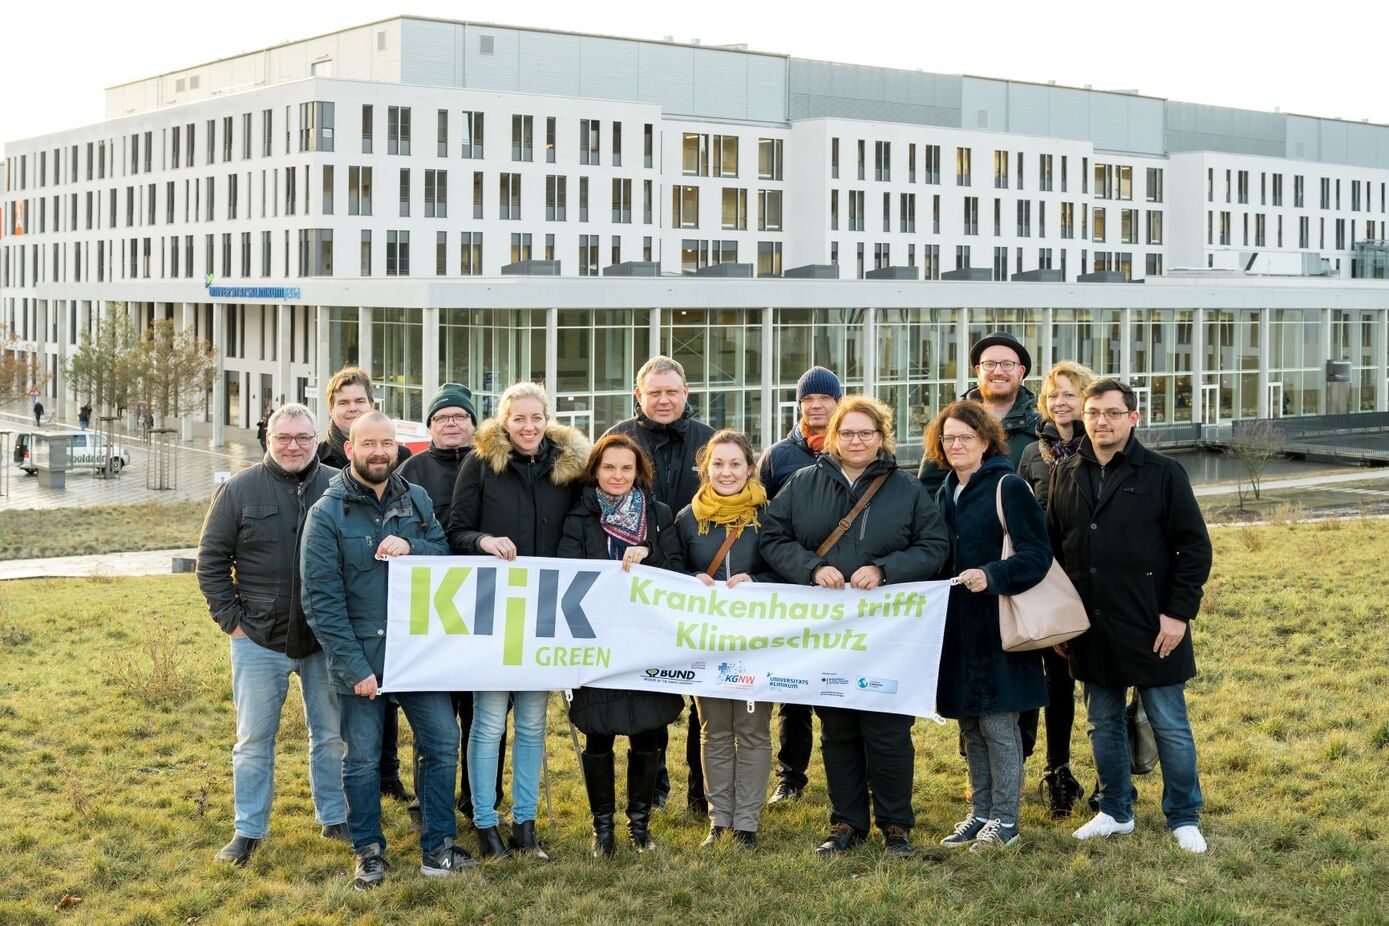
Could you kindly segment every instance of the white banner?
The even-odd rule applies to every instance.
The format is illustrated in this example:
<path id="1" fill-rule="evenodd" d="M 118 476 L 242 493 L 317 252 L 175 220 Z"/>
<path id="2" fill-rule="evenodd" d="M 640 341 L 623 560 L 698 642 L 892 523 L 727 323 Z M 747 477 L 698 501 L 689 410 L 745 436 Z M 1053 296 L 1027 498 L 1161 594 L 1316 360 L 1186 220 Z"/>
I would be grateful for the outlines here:
<path id="1" fill-rule="evenodd" d="M 616 561 L 524 558 L 508 563 L 492 557 L 405 557 L 391 560 L 383 691 L 485 691 L 562 690 L 584 686 L 852 708 L 935 717 L 936 689 L 949 586 L 945 581 L 890 585 L 871 591 L 753 583 L 707 587 L 692 577 L 640 565 L 625 574 Z"/>

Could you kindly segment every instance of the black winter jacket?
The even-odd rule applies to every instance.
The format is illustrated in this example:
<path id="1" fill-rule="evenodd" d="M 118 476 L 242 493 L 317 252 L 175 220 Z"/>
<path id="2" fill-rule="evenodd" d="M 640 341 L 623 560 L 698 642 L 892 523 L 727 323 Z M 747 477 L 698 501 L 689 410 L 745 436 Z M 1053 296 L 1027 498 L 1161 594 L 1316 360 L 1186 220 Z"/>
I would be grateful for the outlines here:
<path id="1" fill-rule="evenodd" d="M 1035 395 L 1025 386 L 1021 386 L 1013 406 L 1001 420 L 1009 446 L 1009 460 L 1015 472 L 1020 472 L 1021 458 L 1027 446 L 1037 441 L 1039 427 L 1044 420 L 1037 408 Z M 918 476 L 933 498 L 949 472 L 924 456 L 918 471 Z M 967 391 L 960 399 L 982 401 L 982 395 L 977 387 Z"/>
<path id="2" fill-rule="evenodd" d="M 948 556 L 948 534 L 936 504 L 919 481 L 897 468 L 893 456 L 885 454 L 870 464 L 851 488 L 836 458 L 827 452 L 815 464 L 792 475 L 768 507 L 761 536 L 761 554 L 783 582 L 803 585 L 812 584 L 815 571 L 822 565 L 832 565 L 841 572 L 847 582 L 862 565 L 873 564 L 882 568 L 885 585 L 934 579 Z M 878 475 L 887 472 L 890 476 L 837 544 L 821 558 L 815 552 Z"/>
<path id="3" fill-rule="evenodd" d="M 707 533 L 700 535 L 698 523 L 691 506 L 686 506 L 675 519 L 675 531 L 681 543 L 686 571 L 692 575 L 698 575 L 706 570 L 727 537 L 727 528 L 723 525 L 711 523 Z M 760 531 L 749 526 L 744 528 L 732 545 L 712 579 L 723 581 L 740 573 L 747 573 L 754 582 L 781 582 L 780 578 L 765 562 L 760 552 Z M 759 512 L 759 521 L 765 522 L 766 505 Z"/>
<path id="4" fill-rule="evenodd" d="M 953 718 L 1030 710 L 1048 703 L 1040 652 L 1007 653 L 1002 649 L 998 596 L 1018 594 L 1033 587 L 1043 579 L 1053 562 L 1043 514 L 1024 481 L 1014 475 L 1006 457 L 987 458 L 955 500 L 959 479 L 952 470 L 936 497 L 952 539 L 951 576 L 972 568 L 982 569 L 988 578 L 988 591 L 974 594 L 963 586 L 951 587 L 938 681 L 937 709 L 941 716 Z M 997 514 L 996 491 L 1002 479 L 1003 506 L 1015 552 L 1007 560 L 1000 559 L 1003 533 Z"/>
<path id="5" fill-rule="evenodd" d="M 672 693 L 582 687 L 573 691 L 570 712 L 571 721 L 585 734 L 630 735 L 665 726 L 678 717 L 684 705 L 683 697 Z M 584 488 L 578 502 L 565 520 L 557 555 L 565 558 L 609 560 L 607 537 L 600 524 L 601 512 L 594 487 Z M 678 572 L 685 572 L 685 564 L 670 510 L 666 505 L 648 498 L 646 525 L 648 555 L 642 565 Z"/>
<path id="6" fill-rule="evenodd" d="M 766 490 L 768 498 L 773 498 L 791 475 L 797 471 L 815 463 L 819 455 L 809 447 L 801 430 L 801 425 L 798 421 L 783 440 L 777 442 L 764 451 L 759 462 L 759 479 Z"/>
<path id="7" fill-rule="evenodd" d="M 298 659 L 316 652 L 321 647 L 305 620 L 299 572 L 299 549 L 305 517 L 310 507 L 322 496 L 336 470 L 311 459 L 306 469 L 298 474 L 288 473 L 267 454 L 261 462 L 235 474 L 215 490 L 202 528 L 197 557 L 197 578 L 211 613 L 224 632 L 231 633 L 239 626 L 254 643 Z"/>
<path id="8" fill-rule="evenodd" d="M 691 502 L 700 485 L 699 473 L 695 461 L 696 454 L 715 433 L 712 427 L 694 418 L 692 406 L 687 405 L 682 416 L 668 425 L 657 424 L 638 410 L 636 416 L 613 425 L 606 433 L 622 433 L 633 437 L 648 455 L 655 472 L 654 493 L 657 499 L 676 513 Z"/>
<path id="9" fill-rule="evenodd" d="M 1092 629 L 1069 643 L 1072 674 L 1076 679 L 1113 687 L 1160 687 L 1183 683 L 1197 673 L 1189 629 L 1176 649 L 1163 660 L 1153 651 L 1161 614 L 1188 622 L 1196 617 L 1213 558 L 1206 525 L 1185 472 L 1177 461 L 1148 449 L 1133 435 L 1124 450 L 1100 468 L 1087 436 L 1076 455 L 1056 466 L 1051 482 L 1046 518 L 1054 552 L 1088 609 Z M 1097 497 L 1091 485 L 1100 485 Z"/>
<path id="10" fill-rule="evenodd" d="M 489 536 L 510 538 L 521 556 L 555 556 L 566 518 L 579 495 L 578 481 L 587 463 L 589 443 L 579 430 L 555 423 L 548 424 L 542 443 L 533 456 L 516 452 L 499 418 L 485 421 L 475 435 L 472 453 L 461 464 L 453 491 L 452 507 L 446 529 L 453 553 L 460 555 L 482 555 L 481 541 Z"/>
<path id="11" fill-rule="evenodd" d="M 451 449 L 439 448 L 432 443 L 425 451 L 413 455 L 400 465 L 397 471 L 406 481 L 424 488 L 433 501 L 435 517 L 441 525 L 447 525 L 452 506 L 452 499 L 458 472 L 463 461 L 470 453 L 470 447 Z"/>

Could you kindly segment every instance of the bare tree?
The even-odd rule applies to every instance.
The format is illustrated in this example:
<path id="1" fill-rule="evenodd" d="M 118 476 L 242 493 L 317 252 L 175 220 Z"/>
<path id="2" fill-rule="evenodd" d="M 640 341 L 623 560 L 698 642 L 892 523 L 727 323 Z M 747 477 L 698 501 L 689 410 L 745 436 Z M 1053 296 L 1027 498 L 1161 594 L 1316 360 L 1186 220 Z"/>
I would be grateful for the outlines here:
<path id="1" fill-rule="evenodd" d="M 1262 419 L 1243 423 L 1235 428 L 1230 447 L 1231 451 L 1242 466 L 1256 500 L 1261 498 L 1263 475 L 1269 464 L 1282 456 L 1285 443 L 1280 431 L 1271 420 Z M 1240 501 L 1243 508 L 1243 490 L 1241 481 Z"/>
<path id="2" fill-rule="evenodd" d="M 94 403 L 100 411 L 112 414 L 129 403 L 131 380 L 131 362 L 136 340 L 133 326 L 123 311 L 124 303 L 109 303 L 106 315 L 96 318 L 92 331 L 83 333 L 77 349 L 69 358 L 68 373 L 72 386 Z"/>
<path id="3" fill-rule="evenodd" d="M 50 378 L 42 358 L 33 343 L 19 341 L 12 329 L 0 330 L 0 406 L 8 405 L 21 399 L 34 387 L 44 388 Z"/>
<path id="4" fill-rule="evenodd" d="M 154 322 L 142 335 L 130 353 L 127 365 L 130 381 L 137 396 L 153 414 L 157 414 L 160 424 L 165 426 L 170 417 L 180 417 L 205 395 L 212 384 L 217 367 L 215 351 L 210 343 L 197 337 L 192 330 L 176 330 L 173 320 L 166 319 Z"/>

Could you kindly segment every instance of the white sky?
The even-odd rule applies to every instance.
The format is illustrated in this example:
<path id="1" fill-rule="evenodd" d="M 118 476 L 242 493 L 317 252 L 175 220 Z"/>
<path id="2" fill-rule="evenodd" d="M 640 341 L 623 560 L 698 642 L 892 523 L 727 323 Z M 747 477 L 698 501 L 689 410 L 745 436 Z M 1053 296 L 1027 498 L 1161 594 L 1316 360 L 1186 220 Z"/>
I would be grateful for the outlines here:
<path id="1" fill-rule="evenodd" d="M 680 4 L 625 0 L 532 0 L 528 2 L 407 0 L 404 8 L 357 0 L 331 2 L 244 0 L 210 4 L 178 2 L 93 3 L 9 3 L 4 14 L 6 88 L 0 94 L 0 140 L 16 140 L 104 120 L 104 87 L 403 13 L 425 16 L 646 38 L 700 39 L 706 44 L 746 43 L 752 49 L 837 61 L 1124 90 L 1186 101 L 1389 123 L 1384 60 L 1389 26 L 1389 1 L 1359 0 L 1328 4 L 1172 0 L 1137 3 L 997 0 L 981 3 L 887 0 L 872 3 L 776 2 L 720 4 L 690 0 Z"/>

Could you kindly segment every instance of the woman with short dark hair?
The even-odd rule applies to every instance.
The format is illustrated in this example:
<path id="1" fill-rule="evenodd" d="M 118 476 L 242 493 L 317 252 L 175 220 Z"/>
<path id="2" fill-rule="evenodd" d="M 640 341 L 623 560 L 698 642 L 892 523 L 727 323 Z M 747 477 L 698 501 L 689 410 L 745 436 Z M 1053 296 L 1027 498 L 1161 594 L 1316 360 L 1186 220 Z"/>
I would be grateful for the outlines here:
<path id="1" fill-rule="evenodd" d="M 934 462 L 950 471 L 936 497 L 952 540 L 953 560 L 949 568 L 958 580 L 950 592 L 937 688 L 937 711 L 944 717 L 958 719 L 970 774 L 972 813 L 941 841 L 947 847 L 967 847 L 977 853 L 1017 842 L 1019 796 L 1023 781 L 1023 745 L 1018 723 L 1018 712 L 1043 706 L 1047 702 L 1040 655 L 1036 651 L 1013 653 L 1003 651 L 999 622 L 998 595 L 1018 595 L 1042 581 L 1052 563 L 1050 545 L 1042 512 L 1025 480 L 1015 475 L 1009 461 L 1007 440 L 1001 424 L 982 404 L 960 400 L 945 407 L 925 431 L 925 453 Z M 999 515 L 1000 505 L 1015 552 L 1006 559 L 1001 558 L 1004 528 Z"/>

